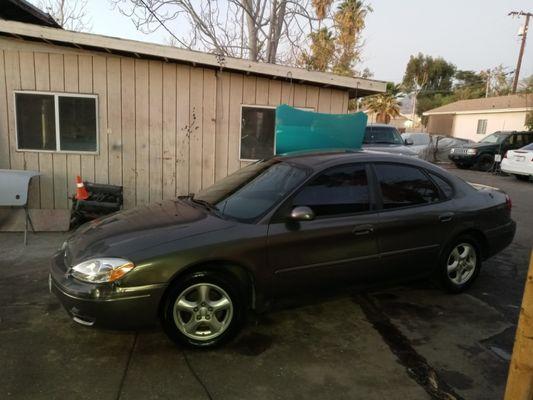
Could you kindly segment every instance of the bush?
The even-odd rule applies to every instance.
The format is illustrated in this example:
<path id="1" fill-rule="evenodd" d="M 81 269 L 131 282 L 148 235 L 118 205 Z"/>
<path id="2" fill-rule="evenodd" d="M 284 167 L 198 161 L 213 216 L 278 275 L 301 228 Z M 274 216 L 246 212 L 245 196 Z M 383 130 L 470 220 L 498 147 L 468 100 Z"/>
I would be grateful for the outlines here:
<path id="1" fill-rule="evenodd" d="M 529 131 L 533 131 L 533 109 L 526 114 L 526 121 L 525 123 L 526 127 Z"/>

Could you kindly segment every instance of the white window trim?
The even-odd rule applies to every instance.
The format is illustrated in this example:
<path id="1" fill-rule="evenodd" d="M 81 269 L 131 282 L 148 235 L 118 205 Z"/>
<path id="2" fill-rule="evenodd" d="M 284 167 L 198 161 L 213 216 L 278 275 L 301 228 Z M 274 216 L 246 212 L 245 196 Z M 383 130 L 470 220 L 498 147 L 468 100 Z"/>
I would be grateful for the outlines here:
<path id="1" fill-rule="evenodd" d="M 257 159 L 251 159 L 241 158 L 242 131 L 242 125 L 243 109 L 244 107 L 253 108 L 276 109 L 278 106 L 265 105 L 245 104 L 241 104 L 240 111 L 240 117 L 239 122 L 240 120 L 239 135 L 239 147 L 238 149 L 239 161 L 246 162 L 254 162 L 259 160 Z M 315 111 L 314 108 L 308 107 L 294 107 L 300 110 L 307 111 Z M 275 155 L 276 143 L 276 136 L 274 131 L 273 155 Z"/>
<path id="2" fill-rule="evenodd" d="M 486 135 L 487 127 L 488 123 L 488 119 L 484 118 L 485 119 L 478 119 L 477 121 L 476 134 L 481 135 Z M 482 133 L 479 132 L 480 121 L 481 122 L 483 126 L 484 124 L 484 128 Z"/>
<path id="3" fill-rule="evenodd" d="M 61 154 L 99 155 L 99 108 L 98 95 L 94 94 L 70 93 L 62 92 L 19 90 L 13 90 L 13 96 L 15 129 L 16 151 L 21 152 L 54 153 Z M 18 126 L 16 104 L 16 94 L 33 94 L 54 96 L 55 127 L 56 143 L 56 150 L 32 149 L 23 149 L 19 148 L 18 139 Z M 70 97 L 91 98 L 95 99 L 96 134 L 96 151 L 61 150 L 60 149 L 60 133 L 59 110 L 59 97 Z"/>

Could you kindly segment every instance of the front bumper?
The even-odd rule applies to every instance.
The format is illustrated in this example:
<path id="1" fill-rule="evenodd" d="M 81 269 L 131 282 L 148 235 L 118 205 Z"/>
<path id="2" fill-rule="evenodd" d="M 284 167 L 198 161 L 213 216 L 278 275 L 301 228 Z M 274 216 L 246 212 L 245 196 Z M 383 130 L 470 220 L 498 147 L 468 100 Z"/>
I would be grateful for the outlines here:
<path id="1" fill-rule="evenodd" d="M 476 159 L 476 155 L 472 155 L 460 154 L 450 153 L 448 156 L 449 159 L 456 164 L 464 165 L 466 166 L 470 166 L 474 165 Z"/>
<path id="2" fill-rule="evenodd" d="M 92 284 L 79 281 L 67 274 L 63 253 L 59 252 L 53 257 L 49 277 L 49 284 L 50 292 L 56 295 L 67 312 L 75 322 L 88 326 L 93 326 L 114 329 L 132 329 L 152 325 L 157 321 L 159 304 L 167 284 L 148 285 L 139 287 L 122 287 L 118 285 L 104 284 Z"/>

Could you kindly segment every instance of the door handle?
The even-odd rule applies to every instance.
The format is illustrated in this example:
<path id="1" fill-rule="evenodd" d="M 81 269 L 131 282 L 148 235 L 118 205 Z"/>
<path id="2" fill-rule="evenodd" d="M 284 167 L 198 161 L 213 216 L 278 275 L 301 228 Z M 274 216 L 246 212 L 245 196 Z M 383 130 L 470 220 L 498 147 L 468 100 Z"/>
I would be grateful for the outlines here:
<path id="1" fill-rule="evenodd" d="M 365 225 L 360 225 L 355 227 L 351 232 L 357 236 L 366 235 L 372 233 L 374 230 L 373 225 L 367 224 L 363 224 Z"/>
<path id="2" fill-rule="evenodd" d="M 445 213 L 439 216 L 439 221 L 445 223 L 443 222 L 448 222 L 452 220 L 454 214 L 451 212 L 447 213 Z"/>

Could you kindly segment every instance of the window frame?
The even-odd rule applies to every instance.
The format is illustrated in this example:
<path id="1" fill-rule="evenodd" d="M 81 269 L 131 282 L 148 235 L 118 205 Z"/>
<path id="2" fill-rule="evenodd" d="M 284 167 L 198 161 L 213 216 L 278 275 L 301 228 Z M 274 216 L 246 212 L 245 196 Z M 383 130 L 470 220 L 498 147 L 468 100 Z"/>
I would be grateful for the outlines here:
<path id="1" fill-rule="evenodd" d="M 242 135 L 242 127 L 243 109 L 244 107 L 253 108 L 271 109 L 275 110 L 278 106 L 268 105 L 261 105 L 242 103 L 240 107 L 239 141 L 239 145 L 238 150 L 239 161 L 246 162 L 254 162 L 260 159 L 250 159 L 241 157 Z M 307 111 L 314 111 L 314 108 L 308 107 L 294 107 L 300 110 Z M 275 155 L 276 143 L 276 136 L 274 130 L 273 151 L 273 155 Z"/>
<path id="2" fill-rule="evenodd" d="M 478 119 L 477 121 L 476 134 L 481 135 L 486 135 L 487 127 L 488 123 L 488 119 Z M 480 123 L 482 127 L 483 128 L 481 133 L 480 131 Z"/>
<path id="3" fill-rule="evenodd" d="M 286 217 L 286 210 L 291 207 L 293 199 L 301 192 L 301 190 L 320 175 L 326 173 L 332 169 L 346 167 L 361 165 L 365 168 L 365 172 L 367 177 L 367 182 L 369 201 L 369 210 L 351 213 L 344 213 L 340 214 L 316 216 L 312 221 L 300 221 L 300 223 L 311 222 L 319 220 L 334 219 L 356 216 L 372 214 L 379 212 L 377 193 L 374 186 L 375 180 L 374 173 L 368 161 L 357 161 L 355 162 L 351 162 L 333 165 L 320 170 L 313 173 L 283 201 L 279 205 L 270 218 L 269 224 L 287 222 Z"/>
<path id="4" fill-rule="evenodd" d="M 99 155 L 99 100 L 97 94 L 78 93 L 51 91 L 13 90 L 13 96 L 15 129 L 16 152 L 26 152 L 68 154 L 93 155 Z M 46 95 L 54 97 L 54 112 L 55 130 L 56 150 L 34 149 L 19 148 L 18 133 L 17 108 L 16 95 L 18 94 L 25 94 Z M 68 97 L 91 98 L 95 99 L 96 139 L 96 151 L 69 150 L 61 150 L 59 109 L 59 97 Z"/>
<path id="5" fill-rule="evenodd" d="M 380 212 L 391 212 L 413 208 L 430 206 L 442 203 L 453 199 L 453 197 L 447 198 L 437 183 L 433 180 L 428 172 L 424 168 L 410 164 L 397 162 L 368 162 L 371 168 L 372 180 L 375 190 L 376 202 L 377 210 Z M 435 187 L 439 196 L 439 201 L 428 203 L 416 204 L 393 208 L 383 208 L 383 196 L 379 179 L 375 167 L 377 165 L 398 165 L 413 168 L 419 170 Z M 451 185 L 453 189 L 455 196 L 455 187 Z M 445 178 L 446 183 L 450 181 Z"/>
<path id="6" fill-rule="evenodd" d="M 424 172 L 429 178 L 437 188 L 440 194 L 441 202 L 449 201 L 456 197 L 457 192 L 455 186 L 451 183 L 449 179 L 438 173 L 434 171 L 430 170 L 423 169 Z M 433 175 L 439 178 L 449 185 L 452 190 L 452 194 L 448 197 L 442 188 L 434 178 Z M 432 204 L 437 204 L 435 203 L 429 203 Z"/>

